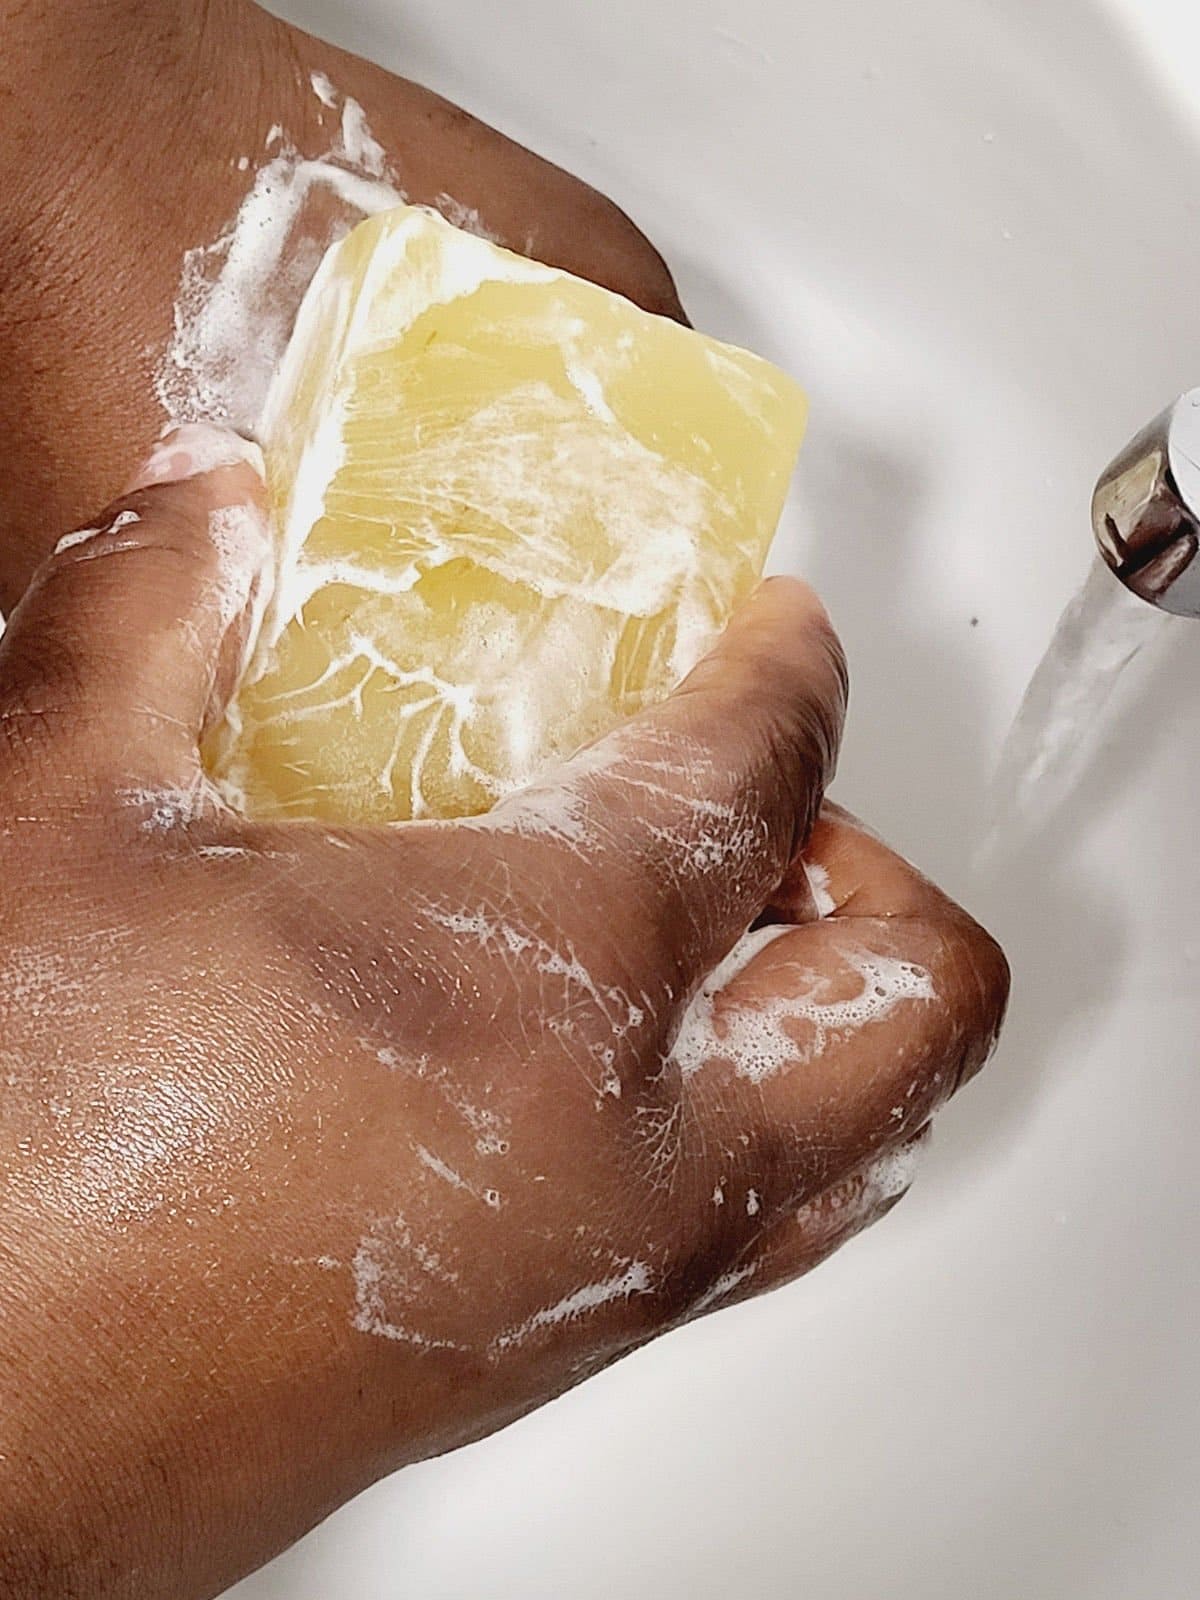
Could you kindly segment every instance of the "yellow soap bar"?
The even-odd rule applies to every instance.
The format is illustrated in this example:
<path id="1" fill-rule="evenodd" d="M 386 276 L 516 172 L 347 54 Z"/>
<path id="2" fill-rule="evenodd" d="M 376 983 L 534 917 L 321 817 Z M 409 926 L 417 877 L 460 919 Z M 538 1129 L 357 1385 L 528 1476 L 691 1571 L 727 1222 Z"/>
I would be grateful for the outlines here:
<path id="1" fill-rule="evenodd" d="M 365 221 L 329 251 L 310 288 L 268 403 L 262 433 L 279 544 L 277 584 L 238 694 L 204 752 L 211 775 L 248 815 L 366 822 L 477 814 L 670 689 L 702 653 L 759 575 L 784 502 L 807 411 L 801 390 L 768 362 L 642 311 L 620 296 L 498 248 L 423 209 L 404 207 Z"/>

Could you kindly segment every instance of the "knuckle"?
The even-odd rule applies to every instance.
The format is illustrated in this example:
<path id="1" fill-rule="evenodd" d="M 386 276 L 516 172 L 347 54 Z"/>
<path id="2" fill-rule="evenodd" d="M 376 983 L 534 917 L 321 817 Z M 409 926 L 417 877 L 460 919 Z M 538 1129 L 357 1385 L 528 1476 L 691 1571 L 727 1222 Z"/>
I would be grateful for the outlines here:
<path id="1" fill-rule="evenodd" d="M 844 649 L 831 621 L 822 609 L 813 619 L 810 628 L 815 670 L 806 691 L 796 696 L 794 709 L 799 719 L 799 739 L 817 751 L 827 771 L 832 768 L 840 741 L 849 693 L 849 671 Z"/>
<path id="2" fill-rule="evenodd" d="M 63 537 L 36 583 L 43 592 L 66 607 L 84 568 L 88 582 L 102 589 L 109 584 L 125 584 L 129 579 L 123 565 L 102 559 L 125 554 L 136 559 L 138 592 L 176 592 L 182 583 L 195 584 L 211 577 L 217 569 L 218 555 L 209 533 L 208 507 L 199 484 L 181 484 L 164 493 L 162 488 L 142 490 L 107 507 L 94 524 Z"/>
<path id="3" fill-rule="evenodd" d="M 53 709 L 32 703 L 22 696 L 5 695 L 0 715 L 0 810 L 16 812 L 23 809 L 31 792 L 38 792 L 59 768 L 55 757 L 56 713 Z"/>
<path id="4" fill-rule="evenodd" d="M 209 505 L 204 480 L 197 479 L 165 488 L 151 488 L 140 492 L 128 502 L 128 509 L 140 517 L 139 553 L 145 558 L 159 562 L 167 573 L 209 575 L 217 566 L 217 554 L 209 532 Z"/>
<path id="5" fill-rule="evenodd" d="M 0 756 L 8 787 L 20 772 L 40 781 L 53 777 L 62 763 L 54 756 L 74 718 L 74 711 L 88 686 L 66 630 L 45 629 L 30 632 L 23 640 L 19 661 L 4 671 L 0 699 Z"/>
<path id="6" fill-rule="evenodd" d="M 1011 968 L 1002 948 L 986 930 L 964 913 L 957 935 L 957 962 L 960 970 L 964 1003 L 971 1013 L 971 1025 L 956 1088 L 961 1087 L 981 1071 L 995 1050 L 1004 1022 L 1011 992 Z"/>
<path id="7" fill-rule="evenodd" d="M 939 915 L 900 919 L 895 928 L 902 934 L 903 958 L 923 965 L 929 972 L 935 1004 L 929 1007 L 914 1039 L 942 1086 L 939 1100 L 955 1094 L 981 1070 L 995 1050 L 1007 1008 L 1011 982 L 1009 963 L 997 941 L 965 912 L 946 900 Z"/>

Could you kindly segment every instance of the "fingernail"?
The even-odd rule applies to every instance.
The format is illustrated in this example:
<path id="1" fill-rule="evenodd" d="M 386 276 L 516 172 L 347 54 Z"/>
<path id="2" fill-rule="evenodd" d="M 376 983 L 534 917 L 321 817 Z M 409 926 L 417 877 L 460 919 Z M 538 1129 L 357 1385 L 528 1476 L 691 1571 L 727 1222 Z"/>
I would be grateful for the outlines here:
<path id="1" fill-rule="evenodd" d="M 204 423 L 191 423 L 171 430 L 158 441 L 123 491 L 126 495 L 157 485 L 182 482 L 225 467 L 248 464 L 261 478 L 265 477 L 265 463 L 260 447 L 231 430 Z"/>

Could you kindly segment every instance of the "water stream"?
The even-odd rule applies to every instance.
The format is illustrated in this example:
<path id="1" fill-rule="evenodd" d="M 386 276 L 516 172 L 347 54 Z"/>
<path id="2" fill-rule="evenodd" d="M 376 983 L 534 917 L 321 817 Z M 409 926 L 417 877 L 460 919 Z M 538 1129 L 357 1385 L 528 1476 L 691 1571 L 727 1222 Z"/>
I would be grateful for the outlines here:
<path id="1" fill-rule="evenodd" d="M 1002 751 L 992 785 L 987 828 L 976 864 L 983 871 L 1017 850 L 1059 809 L 1079 784 L 1104 734 L 1106 708 L 1124 673 L 1145 646 L 1171 625 L 1171 618 L 1129 593 L 1097 558 L 1082 587 L 1062 615 L 1044 657 L 1032 677 Z"/>

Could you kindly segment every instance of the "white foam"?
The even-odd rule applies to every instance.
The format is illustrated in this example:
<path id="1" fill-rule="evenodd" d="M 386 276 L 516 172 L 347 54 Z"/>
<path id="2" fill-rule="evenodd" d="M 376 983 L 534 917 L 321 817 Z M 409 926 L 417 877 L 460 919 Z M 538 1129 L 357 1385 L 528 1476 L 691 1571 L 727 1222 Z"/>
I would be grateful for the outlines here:
<path id="1" fill-rule="evenodd" d="M 864 1189 L 875 1206 L 902 1197 L 912 1185 L 930 1142 L 927 1137 L 911 1140 L 895 1149 L 881 1154 L 870 1165 L 865 1176 Z"/>
<path id="2" fill-rule="evenodd" d="M 554 1009 L 551 990 L 543 991 L 543 1024 L 564 1035 L 576 1035 L 600 1072 L 597 1081 L 588 1080 L 601 1097 L 621 1098 L 622 1082 L 616 1066 L 618 1045 L 644 1027 L 648 1019 L 648 1003 L 594 977 L 571 946 L 560 950 L 532 929 L 518 926 L 501 915 L 444 908 L 426 901 L 420 911 L 428 922 L 501 957 L 508 963 L 518 960 L 526 961 L 531 971 L 562 983 L 561 1007 Z"/>
<path id="3" fill-rule="evenodd" d="M 452 225 L 483 239 L 496 244 L 502 243 L 500 236 L 487 227 L 477 209 L 467 205 L 446 192 L 438 193 L 435 202 L 436 208 Z"/>
<path id="4" fill-rule="evenodd" d="M 419 1160 L 438 1177 L 455 1189 L 468 1190 L 470 1187 L 461 1175 L 440 1158 L 418 1143 L 414 1148 Z"/>
<path id="5" fill-rule="evenodd" d="M 493 1209 L 498 1209 L 503 1203 L 503 1195 L 494 1188 L 478 1188 L 441 1158 L 419 1143 L 414 1143 L 413 1148 L 422 1164 L 437 1177 L 454 1189 L 467 1192 Z"/>
<path id="6" fill-rule="evenodd" d="M 692 1306 L 689 1315 L 695 1317 L 713 1309 L 724 1301 L 736 1290 L 753 1278 L 759 1269 L 757 1261 L 728 1271 L 720 1275 Z"/>
<path id="7" fill-rule="evenodd" d="M 118 533 L 124 529 L 137 524 L 141 521 L 139 514 L 131 510 L 121 511 L 110 523 L 99 526 L 85 528 L 66 534 L 58 540 L 53 553 L 57 556 L 89 543 L 102 536 Z M 127 550 L 135 547 L 136 541 L 126 540 L 114 548 Z M 79 559 L 89 559 L 85 556 Z"/>
<path id="8" fill-rule="evenodd" d="M 382 145 L 372 135 L 363 109 L 355 100 L 347 98 L 342 107 L 341 142 L 340 156 L 347 162 L 372 177 L 383 178 L 387 171 L 387 157 Z"/>
<path id="9" fill-rule="evenodd" d="M 265 462 L 261 448 L 255 443 L 228 429 L 203 422 L 193 422 L 169 429 L 157 442 L 137 474 L 140 487 L 148 487 L 158 482 L 180 482 L 224 468 L 240 465 L 250 466 L 260 478 L 265 478 Z"/>
<path id="10" fill-rule="evenodd" d="M 623 1270 L 606 1279 L 585 1285 L 536 1312 L 517 1327 L 497 1336 L 491 1347 L 494 1352 L 500 1352 L 522 1343 L 531 1335 L 543 1329 L 575 1321 L 604 1306 L 652 1291 L 654 1282 L 650 1269 L 645 1263 L 636 1260 L 627 1264 Z"/>
<path id="11" fill-rule="evenodd" d="M 902 1197 L 912 1185 L 929 1142 L 927 1129 L 925 1134 L 894 1149 L 879 1153 L 858 1175 L 835 1186 L 832 1191 L 807 1203 L 798 1210 L 796 1220 L 818 1246 L 844 1242 L 876 1221 L 883 1210 Z"/>
<path id="12" fill-rule="evenodd" d="M 757 1082 L 811 1062 L 845 1036 L 887 1018 L 900 1004 L 933 1002 L 937 995 L 930 975 L 924 968 L 867 949 L 848 938 L 831 953 L 826 946 L 822 957 L 836 956 L 836 970 L 826 973 L 804 967 L 799 952 L 803 931 L 789 926 L 769 926 L 747 934 L 701 988 L 685 1014 L 671 1056 L 686 1077 L 714 1061 L 731 1061 L 738 1076 Z M 723 990 L 768 946 L 788 935 L 797 941 L 797 958 L 774 974 L 770 993 L 747 1005 L 719 1001 Z M 830 998 L 830 990 L 840 985 L 848 969 L 860 979 L 860 993 L 845 999 Z M 783 984 L 795 987 L 795 993 L 780 993 Z"/>
<path id="13" fill-rule="evenodd" d="M 314 93 L 327 108 L 335 109 L 339 102 L 338 92 L 327 75 L 323 72 L 317 71 L 310 74 L 310 83 Z"/>
<path id="14" fill-rule="evenodd" d="M 118 797 L 123 803 L 146 812 L 141 825 L 143 831 L 151 833 L 166 833 L 185 828 L 221 807 L 220 797 L 207 779 L 200 777 L 186 787 L 170 787 L 159 789 L 141 787 L 122 790 Z"/>
<path id="15" fill-rule="evenodd" d="M 351 1325 L 358 1331 L 424 1350 L 464 1348 L 455 1341 L 433 1337 L 399 1320 L 406 1310 L 418 1308 L 424 1279 L 453 1284 L 458 1276 L 446 1267 L 438 1253 L 417 1245 L 404 1219 L 399 1216 L 386 1223 L 377 1223 L 357 1247 L 351 1267 L 356 1301 Z"/>
<path id="16" fill-rule="evenodd" d="M 237 678 L 243 674 L 255 648 L 274 585 L 274 549 L 266 516 L 257 506 L 233 505 L 220 508 L 210 514 L 208 529 L 218 560 L 216 599 L 222 624 L 227 628 L 248 611 Z"/>
<path id="17" fill-rule="evenodd" d="M 329 153 L 319 158 L 303 158 L 277 124 L 267 136 L 266 147 L 276 153 L 255 173 L 254 181 L 227 230 L 217 240 L 186 252 L 174 309 L 174 334 L 156 372 L 156 392 L 164 412 L 174 423 L 217 422 L 251 435 L 257 432 L 267 393 L 285 348 L 296 309 L 323 249 L 361 218 L 403 203 L 403 197 L 357 103 L 341 96 L 324 74 L 315 74 L 312 86 L 325 105 L 342 108 L 341 126 Z M 331 231 L 315 237 L 305 232 L 310 198 L 316 193 L 336 199 L 338 214 Z"/>
<path id="18" fill-rule="evenodd" d="M 817 862 L 805 861 L 804 868 L 818 915 L 822 919 L 833 915 L 838 908 L 830 892 L 830 876 L 827 870 Z"/>

